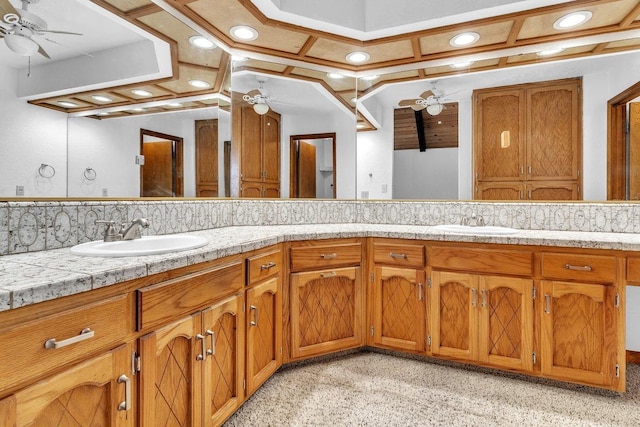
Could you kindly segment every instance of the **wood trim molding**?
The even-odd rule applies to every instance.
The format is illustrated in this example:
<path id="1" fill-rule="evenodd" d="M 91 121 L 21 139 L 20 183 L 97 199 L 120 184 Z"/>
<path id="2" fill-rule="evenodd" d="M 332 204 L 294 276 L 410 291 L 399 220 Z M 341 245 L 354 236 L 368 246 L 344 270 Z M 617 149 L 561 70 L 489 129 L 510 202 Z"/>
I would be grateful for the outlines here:
<path id="1" fill-rule="evenodd" d="M 627 363 L 640 364 L 640 352 L 638 352 L 627 350 L 626 353 L 626 359 Z"/>

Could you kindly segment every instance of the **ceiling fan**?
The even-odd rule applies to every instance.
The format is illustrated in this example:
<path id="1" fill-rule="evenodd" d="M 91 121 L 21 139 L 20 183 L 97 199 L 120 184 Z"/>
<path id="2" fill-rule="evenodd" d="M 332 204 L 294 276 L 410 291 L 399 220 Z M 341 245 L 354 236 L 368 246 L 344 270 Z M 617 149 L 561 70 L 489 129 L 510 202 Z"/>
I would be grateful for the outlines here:
<path id="1" fill-rule="evenodd" d="M 47 29 L 47 25 L 46 21 L 28 10 L 29 5 L 37 3 L 41 0 L 22 0 L 22 9 L 15 9 L 8 0 L 0 0 L 0 38 L 4 38 L 7 47 L 16 54 L 24 56 L 31 56 L 38 53 L 49 59 L 51 58 L 47 53 L 32 37 L 35 36 L 44 36 L 45 33 L 51 33 L 77 35 L 82 34 L 72 32 L 51 30 Z M 45 38 L 46 40 L 55 42 Z"/>
<path id="2" fill-rule="evenodd" d="M 408 99 L 402 100 L 397 104 L 401 107 L 410 107 L 415 111 L 419 111 L 426 109 L 429 114 L 433 116 L 440 114 L 445 108 L 444 101 L 445 103 L 444 94 L 435 88 L 435 82 L 432 82 L 433 88 L 424 92 L 416 99 Z"/>
<path id="3" fill-rule="evenodd" d="M 269 98 L 267 93 L 263 87 L 265 80 L 258 80 L 259 85 L 259 89 L 253 89 L 243 96 L 243 100 L 252 105 L 254 110 L 257 114 L 262 115 L 266 114 L 269 110 L 270 106 L 268 103 Z"/>

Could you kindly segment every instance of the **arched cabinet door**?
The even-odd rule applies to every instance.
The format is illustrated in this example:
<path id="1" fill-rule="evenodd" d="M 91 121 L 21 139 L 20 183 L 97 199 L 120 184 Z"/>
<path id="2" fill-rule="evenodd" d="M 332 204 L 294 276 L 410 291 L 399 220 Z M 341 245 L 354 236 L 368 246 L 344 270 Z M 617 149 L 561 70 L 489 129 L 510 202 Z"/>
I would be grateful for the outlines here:
<path id="1" fill-rule="evenodd" d="M 89 427 L 94 426 L 127 427 L 134 426 L 136 409 L 134 379 L 131 373 L 131 363 L 132 347 L 127 344 L 107 353 L 95 357 L 27 387 L 0 401 L 0 425 L 20 427 L 27 426 L 76 426 Z"/>

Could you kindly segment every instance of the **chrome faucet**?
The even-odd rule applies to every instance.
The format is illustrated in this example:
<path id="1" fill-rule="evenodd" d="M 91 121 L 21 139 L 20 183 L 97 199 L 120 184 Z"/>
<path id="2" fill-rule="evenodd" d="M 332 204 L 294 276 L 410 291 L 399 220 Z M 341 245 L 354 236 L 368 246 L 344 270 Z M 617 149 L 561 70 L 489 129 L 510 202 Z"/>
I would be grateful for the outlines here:
<path id="1" fill-rule="evenodd" d="M 103 240 L 106 242 L 110 242 L 124 240 L 132 240 L 141 238 L 141 232 L 143 228 L 148 228 L 150 225 L 149 221 L 145 218 L 134 219 L 130 224 L 123 223 L 119 231 L 116 230 L 115 221 L 111 220 L 104 221 L 100 220 L 94 222 L 97 224 L 105 224 L 105 230 Z"/>
<path id="2" fill-rule="evenodd" d="M 461 219 L 460 224 L 463 225 L 468 225 L 473 227 L 478 226 L 485 226 L 485 222 L 483 217 L 474 213 L 472 213 L 470 217 L 464 216 Z"/>

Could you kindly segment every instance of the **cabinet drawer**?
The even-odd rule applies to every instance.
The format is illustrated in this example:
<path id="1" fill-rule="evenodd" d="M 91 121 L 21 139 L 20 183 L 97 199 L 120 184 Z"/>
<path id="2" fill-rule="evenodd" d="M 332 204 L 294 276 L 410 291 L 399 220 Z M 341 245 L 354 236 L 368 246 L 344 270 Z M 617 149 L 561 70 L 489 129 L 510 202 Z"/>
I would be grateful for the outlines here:
<path id="1" fill-rule="evenodd" d="M 313 269 L 322 269 L 340 266 L 360 265 L 361 261 L 361 243 L 347 243 L 341 244 L 319 246 L 299 247 L 295 247 L 291 248 L 291 271 L 299 271 Z"/>
<path id="2" fill-rule="evenodd" d="M 550 253 L 542 253 L 542 276 L 546 278 L 556 278 L 560 279 L 614 282 L 616 275 L 616 257 L 608 256 Z"/>
<path id="3" fill-rule="evenodd" d="M 629 257 L 627 260 L 627 281 L 636 284 L 640 284 L 640 258 Z"/>
<path id="4" fill-rule="evenodd" d="M 274 276 L 281 272 L 282 262 L 282 255 L 280 250 L 254 256 L 247 259 L 247 269 L 248 273 L 247 280 L 247 284 L 250 285 L 254 284 L 266 278 Z"/>
<path id="5" fill-rule="evenodd" d="M 202 271 L 149 286 L 137 290 L 137 303 L 138 307 L 137 320 L 138 330 L 157 325 L 170 321 L 181 315 L 186 314 L 212 303 L 221 298 L 232 294 L 243 288 L 244 283 L 242 263 L 237 262 L 207 269 Z"/>
<path id="6" fill-rule="evenodd" d="M 373 243 L 374 263 L 379 264 L 384 264 L 398 266 L 423 267 L 425 264 L 425 249 L 424 245 L 404 244 Z"/>
<path id="7" fill-rule="evenodd" d="M 496 273 L 508 275 L 516 275 L 529 276 L 533 274 L 533 253 L 529 251 L 507 250 L 479 249 L 475 249 L 452 247 L 434 247 L 430 248 L 428 256 L 430 265 L 435 269 L 443 269 L 461 271 L 468 271 L 484 273 Z"/>
<path id="8" fill-rule="evenodd" d="M 128 309 L 129 305 L 126 295 L 120 295 L 102 301 L 62 312 L 22 324 L 18 327 L 0 334 L 0 342 L 7 344 L 0 346 L 0 364 L 2 371 L 0 378 L 0 390 L 8 388 L 25 381 L 84 358 L 92 353 L 114 347 L 124 341 L 128 333 L 132 332 L 133 313 Z"/>

